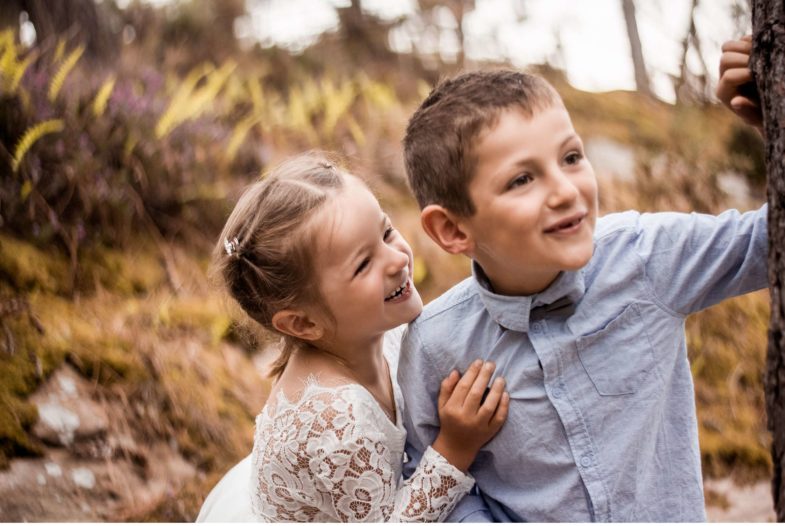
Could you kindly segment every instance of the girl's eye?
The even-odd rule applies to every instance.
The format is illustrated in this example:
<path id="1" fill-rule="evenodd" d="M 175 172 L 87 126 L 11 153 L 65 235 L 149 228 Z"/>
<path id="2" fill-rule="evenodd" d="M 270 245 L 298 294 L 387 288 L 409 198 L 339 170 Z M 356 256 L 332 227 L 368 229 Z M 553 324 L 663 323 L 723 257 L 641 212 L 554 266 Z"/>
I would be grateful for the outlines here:
<path id="1" fill-rule="evenodd" d="M 387 241 L 394 231 L 394 229 L 392 226 L 388 226 L 385 230 L 383 236 L 383 240 L 386 241 Z"/>
<path id="2" fill-rule="evenodd" d="M 530 183 L 534 179 L 530 175 L 526 174 L 522 174 L 514 178 L 508 185 L 508 189 L 512 189 L 521 186 L 523 186 Z"/>
<path id="3" fill-rule="evenodd" d="M 569 165 L 573 165 L 577 164 L 583 159 L 583 155 L 579 152 L 570 152 L 565 158 L 565 162 Z"/>
<path id="4" fill-rule="evenodd" d="M 356 276 L 362 272 L 368 265 L 370 262 L 370 258 L 366 257 L 360 264 L 356 270 L 354 275 Z"/>

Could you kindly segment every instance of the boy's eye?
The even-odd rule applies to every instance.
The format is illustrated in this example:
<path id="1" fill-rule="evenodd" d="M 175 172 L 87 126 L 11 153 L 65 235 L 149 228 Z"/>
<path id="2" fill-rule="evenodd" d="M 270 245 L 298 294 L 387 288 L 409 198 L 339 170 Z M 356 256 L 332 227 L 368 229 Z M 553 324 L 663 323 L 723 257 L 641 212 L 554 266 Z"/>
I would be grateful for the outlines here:
<path id="1" fill-rule="evenodd" d="M 569 165 L 572 165 L 577 164 L 583 159 L 583 155 L 579 152 L 575 151 L 577 152 L 572 152 L 568 154 L 565 158 L 565 162 Z"/>
<path id="2" fill-rule="evenodd" d="M 391 226 L 388 226 L 385 230 L 383 236 L 383 240 L 385 241 L 389 240 L 388 239 L 392 234 L 394 230 L 395 229 Z"/>
<path id="3" fill-rule="evenodd" d="M 370 262 L 370 258 L 366 257 L 360 264 L 356 270 L 354 274 L 354 276 L 356 276 L 362 272 L 368 265 Z"/>
<path id="4" fill-rule="evenodd" d="M 528 174 L 521 174 L 513 179 L 508 185 L 508 189 L 510 189 L 525 185 L 531 182 L 534 179 Z"/>

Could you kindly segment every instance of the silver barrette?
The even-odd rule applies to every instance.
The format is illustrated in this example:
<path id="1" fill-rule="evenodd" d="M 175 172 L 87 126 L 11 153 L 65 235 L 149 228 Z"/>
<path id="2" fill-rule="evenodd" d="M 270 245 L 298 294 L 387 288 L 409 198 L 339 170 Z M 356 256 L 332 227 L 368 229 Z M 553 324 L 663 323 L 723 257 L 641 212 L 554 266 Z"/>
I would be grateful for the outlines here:
<path id="1" fill-rule="evenodd" d="M 224 244 L 225 250 L 227 255 L 231 256 L 237 253 L 239 244 L 237 237 L 235 237 L 231 240 L 225 237 Z"/>

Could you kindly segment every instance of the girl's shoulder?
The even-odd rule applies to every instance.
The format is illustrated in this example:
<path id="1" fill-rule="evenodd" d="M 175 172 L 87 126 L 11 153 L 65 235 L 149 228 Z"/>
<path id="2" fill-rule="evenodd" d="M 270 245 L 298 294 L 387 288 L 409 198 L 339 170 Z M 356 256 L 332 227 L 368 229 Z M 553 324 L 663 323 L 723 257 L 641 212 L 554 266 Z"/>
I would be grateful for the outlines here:
<path id="1" fill-rule="evenodd" d="M 275 440 L 287 426 L 294 425 L 304 433 L 312 433 L 314 429 L 323 430 L 337 430 L 341 427 L 341 433 L 364 434 L 385 430 L 387 417 L 371 394 L 362 386 L 350 379 L 339 375 L 323 374 L 310 374 L 301 381 L 301 385 L 275 386 L 267 402 L 256 420 L 257 434 L 263 428 L 265 438 Z M 289 429 L 284 434 L 288 436 L 293 431 Z"/>

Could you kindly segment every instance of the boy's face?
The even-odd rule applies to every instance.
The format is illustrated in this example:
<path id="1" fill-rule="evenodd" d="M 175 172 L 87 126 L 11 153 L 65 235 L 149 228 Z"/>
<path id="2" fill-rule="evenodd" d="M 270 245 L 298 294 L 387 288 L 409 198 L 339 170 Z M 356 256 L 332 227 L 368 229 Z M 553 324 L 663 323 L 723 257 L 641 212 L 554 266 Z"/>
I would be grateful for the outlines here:
<path id="1" fill-rule="evenodd" d="M 477 164 L 468 192 L 477 212 L 470 217 L 461 219 L 460 223 L 470 240 L 466 253 L 478 262 L 490 280 L 496 292 L 509 295 L 529 295 L 543 290 L 564 270 L 577 270 L 588 262 L 593 252 L 593 235 L 598 209 L 596 180 L 592 167 L 584 155 L 583 144 L 573 127 L 567 110 L 558 104 L 527 117 L 517 108 L 505 109 L 500 115 L 497 124 L 481 134 L 476 143 L 475 152 Z"/>

